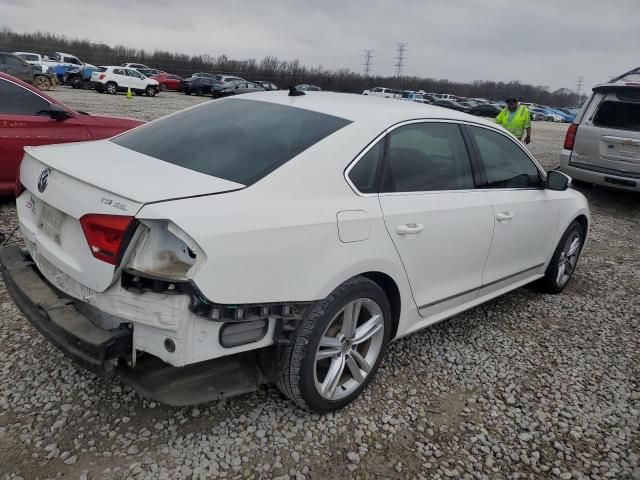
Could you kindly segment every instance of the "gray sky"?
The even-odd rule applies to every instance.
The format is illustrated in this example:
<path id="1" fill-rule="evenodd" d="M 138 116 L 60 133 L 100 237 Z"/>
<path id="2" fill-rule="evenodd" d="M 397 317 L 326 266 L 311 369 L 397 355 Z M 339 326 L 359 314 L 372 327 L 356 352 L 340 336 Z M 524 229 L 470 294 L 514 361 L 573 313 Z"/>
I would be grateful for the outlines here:
<path id="1" fill-rule="evenodd" d="M 372 74 L 393 75 L 397 42 L 408 42 L 405 74 L 449 79 L 454 81 L 491 80 L 518 80 L 539 85 L 574 88 L 579 76 L 585 76 L 585 88 L 640 65 L 640 0 L 539 0 L 535 1 L 503 0 L 321 0 L 307 1 L 279 0 L 105 0 L 0 0 L 0 24 L 19 32 L 42 30 L 108 43 L 152 50 L 156 48 L 192 54 L 226 55 L 230 58 L 261 58 L 269 54 L 288 60 L 298 58 L 303 64 L 362 71 L 364 49 L 374 49 Z"/>

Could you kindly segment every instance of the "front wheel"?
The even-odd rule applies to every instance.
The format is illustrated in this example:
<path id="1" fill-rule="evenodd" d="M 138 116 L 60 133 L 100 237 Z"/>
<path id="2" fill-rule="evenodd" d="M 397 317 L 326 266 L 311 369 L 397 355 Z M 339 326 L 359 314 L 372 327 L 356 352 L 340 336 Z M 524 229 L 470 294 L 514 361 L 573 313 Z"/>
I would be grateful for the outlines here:
<path id="1" fill-rule="evenodd" d="M 375 283 L 364 277 L 355 277 L 334 290 L 327 298 L 316 303 L 306 314 L 292 340 L 283 353 L 283 362 L 278 375 L 277 385 L 280 391 L 299 406 L 320 413 L 330 412 L 344 407 L 361 394 L 377 371 L 391 334 L 391 314 L 389 302 L 383 290 Z"/>
<path id="2" fill-rule="evenodd" d="M 147 86 L 145 90 L 145 94 L 150 97 L 154 97 L 157 92 L 156 88 L 154 86 L 150 85 L 148 86 Z"/>
<path id="3" fill-rule="evenodd" d="M 546 271 L 544 277 L 539 280 L 537 284 L 541 291 L 546 293 L 557 294 L 564 290 L 575 270 L 583 246 L 586 233 L 582 225 L 575 220 L 566 230 L 557 247 Z"/>

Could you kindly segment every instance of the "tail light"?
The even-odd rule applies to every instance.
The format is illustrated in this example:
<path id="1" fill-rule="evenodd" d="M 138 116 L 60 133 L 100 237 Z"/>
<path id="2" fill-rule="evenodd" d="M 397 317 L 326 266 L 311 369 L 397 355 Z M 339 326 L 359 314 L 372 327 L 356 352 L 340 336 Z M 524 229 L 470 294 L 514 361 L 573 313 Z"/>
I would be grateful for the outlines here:
<path id="1" fill-rule="evenodd" d="M 564 143 L 564 149 L 569 150 L 573 150 L 576 136 L 578 127 L 578 124 L 574 123 L 572 123 L 569 127 L 567 131 Z"/>
<path id="2" fill-rule="evenodd" d="M 107 76 L 103 73 L 99 75 L 99 80 L 102 80 Z"/>
<path id="3" fill-rule="evenodd" d="M 116 266 L 120 260 L 125 247 L 133 231 L 134 217 L 132 216 L 109 215 L 103 214 L 87 214 L 80 218 L 80 222 L 87 241 L 94 257 L 105 262 Z"/>
<path id="4" fill-rule="evenodd" d="M 17 198 L 24 192 L 25 188 L 23 184 L 22 184 L 20 180 L 20 176 L 21 164 L 19 164 L 17 172 L 15 188 L 15 197 Z"/>

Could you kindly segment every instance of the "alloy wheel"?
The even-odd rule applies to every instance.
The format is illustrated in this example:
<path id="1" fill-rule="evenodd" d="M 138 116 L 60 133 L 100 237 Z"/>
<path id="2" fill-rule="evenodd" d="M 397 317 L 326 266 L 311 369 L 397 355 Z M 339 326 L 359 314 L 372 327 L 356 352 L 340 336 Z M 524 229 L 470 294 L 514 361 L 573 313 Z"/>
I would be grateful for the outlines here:
<path id="1" fill-rule="evenodd" d="M 560 287 L 564 286 L 569 280 L 577 262 L 581 246 L 581 238 L 579 232 L 573 232 L 567 239 L 563 248 L 559 256 L 556 280 L 557 285 Z"/>
<path id="2" fill-rule="evenodd" d="M 319 343 L 314 360 L 314 381 L 317 392 L 324 398 L 328 400 L 338 400 L 347 396 L 355 391 L 366 379 L 376 362 L 383 346 L 385 324 L 381 307 L 373 300 L 369 298 L 359 298 L 349 302 L 337 312 L 329 323 Z"/>

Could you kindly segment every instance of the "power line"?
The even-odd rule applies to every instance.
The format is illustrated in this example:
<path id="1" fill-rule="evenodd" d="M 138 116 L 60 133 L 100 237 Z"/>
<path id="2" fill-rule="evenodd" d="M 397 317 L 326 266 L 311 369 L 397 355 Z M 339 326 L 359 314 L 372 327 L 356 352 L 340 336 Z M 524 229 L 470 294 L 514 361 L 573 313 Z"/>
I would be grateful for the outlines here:
<path id="1" fill-rule="evenodd" d="M 372 59 L 374 50 L 369 49 L 365 49 L 364 52 L 364 75 L 369 77 L 370 73 L 372 64 Z"/>
<path id="2" fill-rule="evenodd" d="M 397 44 L 397 49 L 396 64 L 394 65 L 396 68 L 396 77 L 400 77 L 402 74 L 402 70 L 405 65 L 404 61 L 406 60 L 406 48 L 408 44 L 406 42 L 402 42 Z"/>

